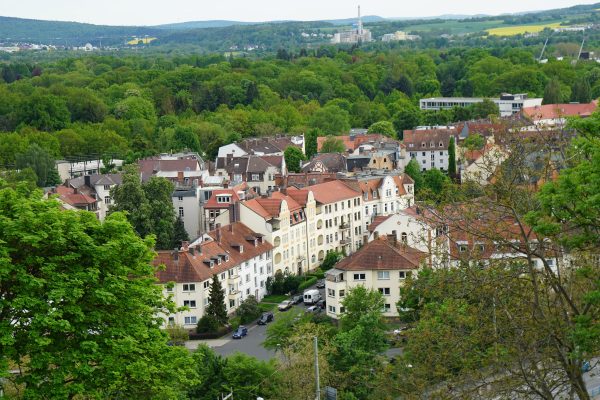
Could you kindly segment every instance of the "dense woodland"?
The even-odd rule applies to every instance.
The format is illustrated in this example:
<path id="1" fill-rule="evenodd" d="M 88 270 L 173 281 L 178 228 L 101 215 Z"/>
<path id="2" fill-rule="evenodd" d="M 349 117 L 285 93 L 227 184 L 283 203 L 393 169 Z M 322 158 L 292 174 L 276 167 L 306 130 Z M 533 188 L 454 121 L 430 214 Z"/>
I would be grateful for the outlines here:
<path id="1" fill-rule="evenodd" d="M 301 134 L 313 129 L 324 135 L 342 135 L 352 127 L 367 128 L 381 121 L 391 121 L 400 139 L 402 131 L 420 125 L 445 124 L 454 121 L 485 117 L 491 112 L 485 109 L 458 109 L 437 113 L 418 110 L 418 99 L 433 96 L 472 96 L 495 97 L 504 92 L 524 93 L 556 102 L 587 101 L 600 96 L 600 67 L 597 63 L 581 61 L 575 65 L 568 60 L 538 64 L 529 49 L 468 49 L 366 52 L 360 49 L 345 51 L 325 48 L 310 56 L 305 52 L 292 54 L 282 50 L 274 57 L 256 60 L 217 56 L 135 57 L 93 56 L 32 63 L 20 62 L 5 63 L 1 68 L 0 106 L 0 165 L 14 165 L 18 154 L 25 153 L 30 145 L 37 144 L 53 158 L 116 156 L 130 160 L 160 152 L 190 148 L 213 160 L 219 146 L 246 137 L 280 133 Z"/>

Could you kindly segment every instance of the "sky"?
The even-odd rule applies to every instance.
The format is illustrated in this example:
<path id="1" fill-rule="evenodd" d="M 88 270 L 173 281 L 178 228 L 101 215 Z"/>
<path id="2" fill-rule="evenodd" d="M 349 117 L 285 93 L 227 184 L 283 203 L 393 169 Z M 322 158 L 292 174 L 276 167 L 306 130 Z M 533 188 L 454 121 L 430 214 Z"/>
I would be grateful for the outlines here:
<path id="1" fill-rule="evenodd" d="M 49 20 L 72 21 L 111 25 L 153 25 L 177 22 L 221 19 L 243 21 L 304 20 L 315 20 L 349 18 L 356 15 L 358 2 L 350 2 L 346 0 L 145 0 L 0 0 L 0 15 L 16 17 Z M 491 1 L 473 0 L 420 0 L 415 2 L 404 0 L 363 0 L 361 4 L 363 15 L 378 15 L 384 17 L 422 17 L 449 14 L 495 14 L 542 10 L 572 6 L 578 4 L 592 4 L 599 0 L 495 0 Z"/>

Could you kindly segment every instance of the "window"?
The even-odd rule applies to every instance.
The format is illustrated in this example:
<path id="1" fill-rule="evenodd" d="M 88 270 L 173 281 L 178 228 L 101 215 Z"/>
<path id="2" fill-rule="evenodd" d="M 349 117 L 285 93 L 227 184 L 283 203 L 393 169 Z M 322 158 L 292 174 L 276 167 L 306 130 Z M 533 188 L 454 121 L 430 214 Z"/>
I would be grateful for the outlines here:
<path id="1" fill-rule="evenodd" d="M 229 304 L 230 308 L 236 307 L 235 306 L 235 300 L 230 300 Z"/>
<path id="2" fill-rule="evenodd" d="M 385 296 L 389 296 L 390 294 L 390 288 L 380 288 L 378 289 L 381 294 Z"/>
<path id="3" fill-rule="evenodd" d="M 194 300 L 184 300 L 184 304 L 183 305 L 190 308 L 196 308 L 196 301 Z"/>
<path id="4" fill-rule="evenodd" d="M 328 294 L 328 297 L 335 297 L 335 290 L 333 289 L 329 289 L 327 290 Z"/>
<path id="5" fill-rule="evenodd" d="M 336 312 L 336 308 L 333 306 L 328 306 L 329 312 L 334 313 Z"/>
<path id="6" fill-rule="evenodd" d="M 183 284 L 183 292 L 194 292 L 195 290 L 195 284 Z"/>
<path id="7" fill-rule="evenodd" d="M 173 286 L 169 285 L 165 285 L 167 293 L 168 292 L 173 292 Z"/>
<path id="8" fill-rule="evenodd" d="M 345 290 L 340 290 L 339 293 L 339 297 L 344 297 L 345 295 Z"/>
<path id="9" fill-rule="evenodd" d="M 390 312 L 391 308 L 391 305 L 387 303 L 385 305 L 384 303 L 383 312 L 385 313 Z"/>
<path id="10" fill-rule="evenodd" d="M 250 288 L 247 288 L 246 291 L 246 295 L 250 295 Z"/>
<path id="11" fill-rule="evenodd" d="M 388 271 L 378 271 L 377 274 L 378 280 L 389 280 L 390 278 L 390 272 Z"/>
<path id="12" fill-rule="evenodd" d="M 197 324 L 197 317 L 195 316 L 186 316 L 185 318 L 184 316 L 184 321 L 185 325 L 192 325 Z"/>
<path id="13" fill-rule="evenodd" d="M 340 309 L 340 313 L 344 313 L 345 311 L 345 307 L 341 306 Z"/>
<path id="14" fill-rule="evenodd" d="M 355 273 L 353 276 L 355 281 L 362 281 L 366 280 L 366 275 L 363 273 Z"/>
<path id="15" fill-rule="evenodd" d="M 204 289 L 208 289 L 210 286 L 210 281 L 206 281 L 204 282 L 203 283 L 203 287 Z"/>
<path id="16" fill-rule="evenodd" d="M 169 317 L 168 318 L 168 325 L 171 326 L 175 325 L 175 318 L 171 316 Z"/>
<path id="17" fill-rule="evenodd" d="M 103 185 L 105 191 L 106 190 L 110 190 L 110 185 Z"/>
<path id="18" fill-rule="evenodd" d="M 467 250 L 467 246 L 465 245 L 459 245 L 459 252 L 466 252 Z"/>
<path id="19" fill-rule="evenodd" d="M 410 272 L 407 273 L 406 271 L 399 271 L 399 277 L 400 279 L 404 279 L 409 276 L 410 276 Z"/>
<path id="20" fill-rule="evenodd" d="M 407 234 L 406 232 L 402 232 L 401 235 L 401 239 L 402 243 L 407 244 Z"/>
<path id="21" fill-rule="evenodd" d="M 181 201 L 179 202 L 183 201 L 183 197 L 182 196 L 178 196 L 178 201 Z"/>
<path id="22" fill-rule="evenodd" d="M 259 181 L 260 179 L 260 178 L 259 174 L 252 174 L 252 181 Z"/>
<path id="23" fill-rule="evenodd" d="M 179 207 L 179 217 L 182 217 L 183 219 L 184 215 L 184 209 L 183 207 Z"/>
<path id="24" fill-rule="evenodd" d="M 109 196 L 105 196 L 104 199 L 105 204 L 107 205 L 111 204 L 111 197 Z"/>

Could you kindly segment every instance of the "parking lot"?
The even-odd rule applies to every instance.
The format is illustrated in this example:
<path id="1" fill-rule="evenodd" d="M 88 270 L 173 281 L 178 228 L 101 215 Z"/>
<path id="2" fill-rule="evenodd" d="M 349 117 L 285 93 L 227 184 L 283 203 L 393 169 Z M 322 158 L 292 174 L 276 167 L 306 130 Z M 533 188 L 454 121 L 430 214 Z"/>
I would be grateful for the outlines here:
<path id="1" fill-rule="evenodd" d="M 268 360 L 275 357 L 275 352 L 264 348 L 262 345 L 266 338 L 266 330 L 268 325 L 264 326 L 253 324 L 247 325 L 249 334 L 241 339 L 232 339 L 230 334 L 219 339 L 200 341 L 190 341 L 185 344 L 191 350 L 197 348 L 198 344 L 205 343 L 212 348 L 217 353 L 223 356 L 228 356 L 236 352 L 244 353 L 262 360 Z M 284 313 L 304 313 L 307 307 L 302 303 L 294 306 Z M 321 295 L 325 300 L 325 289 L 319 289 Z M 275 310 L 274 315 L 275 321 L 281 312 Z"/>

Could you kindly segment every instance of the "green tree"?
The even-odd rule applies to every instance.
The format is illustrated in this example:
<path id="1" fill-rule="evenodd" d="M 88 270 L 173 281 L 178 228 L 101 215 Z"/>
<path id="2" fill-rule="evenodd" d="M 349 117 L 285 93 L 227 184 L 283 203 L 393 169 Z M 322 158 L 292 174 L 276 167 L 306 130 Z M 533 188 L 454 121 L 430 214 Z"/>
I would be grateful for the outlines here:
<path id="1" fill-rule="evenodd" d="M 322 144 L 320 152 L 323 153 L 340 153 L 345 154 L 346 150 L 345 146 L 342 140 L 334 136 L 328 136 Z"/>
<path id="2" fill-rule="evenodd" d="M 305 147 L 306 155 L 307 159 L 311 159 L 315 155 L 318 153 L 318 143 L 319 131 L 316 129 L 311 129 L 306 133 L 305 138 Z"/>
<path id="3" fill-rule="evenodd" d="M 48 154 L 48 152 L 36 144 L 31 144 L 24 153 L 18 154 L 16 156 L 16 165 L 18 169 L 31 168 L 35 173 L 37 177 L 37 184 L 39 187 L 43 187 L 55 185 L 61 183 L 60 178 L 57 172 L 54 159 Z"/>
<path id="4" fill-rule="evenodd" d="M 420 166 L 414 157 L 406 166 L 404 172 L 408 175 L 413 179 L 414 183 L 415 192 L 419 192 L 423 188 L 425 184 L 422 171 Z"/>
<path id="5" fill-rule="evenodd" d="M 483 149 L 484 145 L 486 144 L 486 140 L 485 137 L 479 134 L 470 134 L 464 141 L 462 146 L 467 149 L 470 150 L 479 150 Z"/>
<path id="6" fill-rule="evenodd" d="M 350 128 L 350 117 L 348 111 L 345 110 L 336 105 L 328 105 L 328 106 L 321 108 L 314 112 L 309 121 L 310 126 L 318 129 L 324 133 L 330 135 L 335 135 L 346 134 Z"/>
<path id="7" fill-rule="evenodd" d="M 393 117 L 393 123 L 395 128 L 398 133 L 399 138 L 403 137 L 404 130 L 408 130 L 413 129 L 419 125 L 421 120 L 421 110 L 415 107 L 407 107 L 409 108 L 404 108 L 397 112 Z"/>
<path id="8" fill-rule="evenodd" d="M 172 236 L 173 240 L 171 248 L 180 247 L 183 241 L 189 241 L 190 239 L 185 227 L 184 223 L 181 217 L 178 216 L 175 221 L 173 230 L 173 234 Z"/>
<path id="9" fill-rule="evenodd" d="M 9 381 L 20 386 L 24 398 L 178 398 L 186 386 L 194 382 L 194 373 L 189 367 L 189 356 L 186 349 L 167 346 L 168 336 L 161 330 L 162 318 L 157 318 L 157 314 L 175 312 L 174 305 L 163 299 L 160 287 L 155 284 L 154 271 L 151 262 L 154 257 L 152 239 L 143 240 L 136 236 L 124 215 L 117 213 L 110 215 L 102 224 L 93 213 L 63 210 L 57 200 L 43 200 L 41 191 L 29 192 L 22 186 L 15 190 L 0 184 L 0 295 L 3 300 L 0 309 L 0 373 L 6 378 L 8 365 L 23 372 Z"/>
<path id="10" fill-rule="evenodd" d="M 17 119 L 20 123 L 24 123 L 30 126 L 46 131 L 52 131 L 65 128 L 70 121 L 71 117 L 68 109 L 64 101 L 60 98 L 56 96 L 44 94 L 37 91 L 25 98 L 18 108 Z"/>
<path id="11" fill-rule="evenodd" d="M 382 134 L 392 138 L 396 138 L 396 131 L 392 122 L 386 121 L 380 121 L 371 125 L 368 129 L 368 134 Z"/>
<path id="12" fill-rule="evenodd" d="M 499 116 L 499 109 L 498 105 L 489 99 L 484 99 L 482 102 L 476 103 L 470 106 L 472 113 L 474 119 L 483 119 L 488 118 L 491 116 Z"/>
<path id="13" fill-rule="evenodd" d="M 197 134 L 189 127 L 181 127 L 177 126 L 175 130 L 173 138 L 174 139 L 173 148 L 175 150 L 182 150 L 187 149 L 196 152 L 200 152 L 200 142 Z"/>
<path id="14" fill-rule="evenodd" d="M 144 119 L 154 123 L 156 122 L 157 118 L 154 106 L 149 100 L 136 96 L 130 96 L 116 104 L 114 113 L 117 118 L 129 120 L 136 119 Z"/>
<path id="15" fill-rule="evenodd" d="M 244 301 L 242 301 L 236 311 L 236 315 L 241 319 L 241 324 L 247 324 L 255 320 L 260 316 L 261 312 L 257 299 L 253 295 L 249 295 Z"/>
<path id="16" fill-rule="evenodd" d="M 455 141 L 454 137 L 450 137 L 449 141 L 448 154 L 448 172 L 449 176 L 452 180 L 456 180 L 457 176 L 456 155 L 456 148 Z"/>
<path id="17" fill-rule="evenodd" d="M 449 176 L 437 169 L 431 169 L 423 172 L 423 183 L 424 181 L 423 190 L 427 190 L 429 198 L 435 200 L 437 199 L 442 200 L 440 198 L 444 192 L 444 190 L 450 183 Z"/>
<path id="18" fill-rule="evenodd" d="M 124 212 L 134 229 L 142 238 L 152 233 L 152 216 L 150 210 L 150 205 L 143 188 L 137 167 L 134 165 L 129 165 L 124 168 L 122 176 L 122 184 L 116 186 L 111 189 L 111 197 L 115 203 L 110 208 L 110 212 Z"/>
<path id="19" fill-rule="evenodd" d="M 591 102 L 591 87 L 588 79 L 584 77 L 580 77 L 574 84 L 572 88 L 572 92 L 571 99 L 574 102 L 583 103 L 587 103 Z"/>
<path id="20" fill-rule="evenodd" d="M 545 87 L 543 99 L 543 104 L 558 104 L 562 103 L 562 97 L 560 81 L 557 79 L 551 79 Z"/>
<path id="21" fill-rule="evenodd" d="M 149 217 L 151 224 L 151 233 L 155 235 L 156 239 L 156 248 L 163 250 L 170 249 L 174 239 L 173 238 L 174 228 L 176 219 L 172 201 L 172 194 L 174 189 L 174 185 L 166 179 L 161 177 L 151 177 L 143 186 L 144 195 L 148 202 Z"/>
<path id="22" fill-rule="evenodd" d="M 66 103 L 71 116 L 71 120 L 76 121 L 96 123 L 103 121 L 108 112 L 108 108 L 92 91 L 83 89 L 70 92 Z"/>
<path id="23" fill-rule="evenodd" d="M 294 146 L 290 146 L 285 149 L 284 154 L 285 161 L 288 171 L 293 172 L 300 172 L 301 168 L 301 162 L 307 159 L 302 152 L 302 150 Z"/>
<path id="24" fill-rule="evenodd" d="M 225 325 L 227 322 L 227 311 L 225 301 L 225 292 L 218 277 L 218 274 L 214 274 L 212 280 L 209 290 L 209 295 L 208 304 L 206 310 L 206 314 L 211 316 L 215 318 L 221 326 Z"/>
<path id="25" fill-rule="evenodd" d="M 327 271 L 334 267 L 337 262 L 340 261 L 343 256 L 342 253 L 336 251 L 332 251 L 328 253 L 327 253 L 320 267 L 323 271 Z"/>

